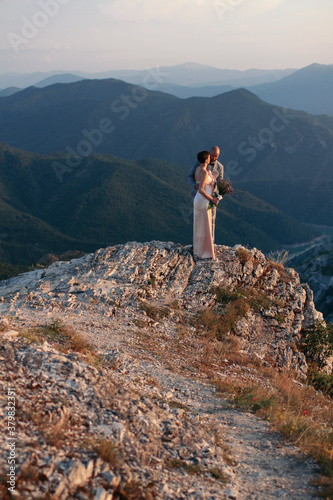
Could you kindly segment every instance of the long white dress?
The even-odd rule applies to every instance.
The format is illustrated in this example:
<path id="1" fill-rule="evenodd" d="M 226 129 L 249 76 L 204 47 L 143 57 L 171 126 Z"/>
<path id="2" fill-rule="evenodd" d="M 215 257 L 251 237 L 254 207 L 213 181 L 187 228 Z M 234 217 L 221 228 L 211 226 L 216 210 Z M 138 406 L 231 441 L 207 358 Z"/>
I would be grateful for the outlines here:
<path id="1" fill-rule="evenodd" d="M 193 241 L 193 253 L 197 258 L 204 259 L 214 259 L 215 256 L 214 251 L 214 247 L 212 235 L 212 210 L 207 210 L 209 202 L 204 196 L 197 192 L 194 198 L 193 206 L 194 208 Z M 209 195 L 212 196 L 215 179 L 209 171 L 208 176 L 203 190 Z"/>

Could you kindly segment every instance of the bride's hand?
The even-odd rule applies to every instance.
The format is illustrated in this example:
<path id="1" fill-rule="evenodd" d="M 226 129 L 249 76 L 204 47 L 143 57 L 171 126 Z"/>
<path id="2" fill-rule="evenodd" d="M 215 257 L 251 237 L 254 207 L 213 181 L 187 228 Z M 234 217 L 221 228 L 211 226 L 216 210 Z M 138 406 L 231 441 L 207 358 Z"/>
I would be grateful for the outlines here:
<path id="1" fill-rule="evenodd" d="M 219 198 L 215 197 L 214 199 L 213 197 L 212 203 L 216 205 L 219 203 Z"/>

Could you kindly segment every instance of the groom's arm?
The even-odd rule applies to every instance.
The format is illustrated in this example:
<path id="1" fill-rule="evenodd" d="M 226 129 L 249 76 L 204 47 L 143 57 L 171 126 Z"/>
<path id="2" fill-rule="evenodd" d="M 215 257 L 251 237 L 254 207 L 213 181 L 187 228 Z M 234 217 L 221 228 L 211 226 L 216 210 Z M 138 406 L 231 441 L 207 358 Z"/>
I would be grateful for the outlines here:
<path id="1" fill-rule="evenodd" d="M 196 168 L 201 164 L 197 161 L 199 160 L 196 160 L 191 169 L 187 177 L 188 182 L 190 183 L 192 187 L 195 187 L 196 185 L 195 176 L 195 172 Z"/>
<path id="2" fill-rule="evenodd" d="M 224 167 L 219 161 L 218 163 L 217 161 L 216 168 L 218 175 L 216 176 L 216 180 L 217 182 L 221 181 L 224 177 Z"/>

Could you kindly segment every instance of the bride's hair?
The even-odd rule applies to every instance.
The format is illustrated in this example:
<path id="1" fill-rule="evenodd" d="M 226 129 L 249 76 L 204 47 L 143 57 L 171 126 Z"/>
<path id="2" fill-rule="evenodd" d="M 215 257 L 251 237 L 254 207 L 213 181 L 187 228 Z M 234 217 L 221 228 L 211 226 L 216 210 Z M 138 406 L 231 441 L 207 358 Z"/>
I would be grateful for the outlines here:
<path id="1" fill-rule="evenodd" d="M 200 164 L 204 163 L 206 159 L 210 156 L 210 153 L 207 151 L 202 151 L 197 154 L 197 159 L 200 163 Z"/>

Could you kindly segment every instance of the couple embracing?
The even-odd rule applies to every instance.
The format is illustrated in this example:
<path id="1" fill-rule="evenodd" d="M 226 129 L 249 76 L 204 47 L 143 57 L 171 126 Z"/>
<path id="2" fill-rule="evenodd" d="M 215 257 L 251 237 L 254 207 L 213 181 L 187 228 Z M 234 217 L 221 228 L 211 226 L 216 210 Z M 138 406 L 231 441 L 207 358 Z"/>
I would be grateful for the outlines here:
<path id="1" fill-rule="evenodd" d="M 193 252 L 194 256 L 200 259 L 214 259 L 215 255 L 214 250 L 216 207 L 219 201 L 222 197 L 215 193 L 217 184 L 222 181 L 224 173 L 224 168 L 222 164 L 217 161 L 221 150 L 215 145 L 210 151 L 201 151 L 197 156 L 197 160 L 194 164 L 188 176 L 188 180 L 193 186 L 192 194 L 194 198 L 193 204 L 194 212 L 193 237 Z"/>

